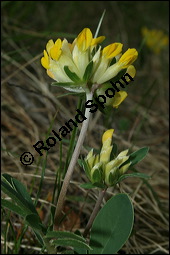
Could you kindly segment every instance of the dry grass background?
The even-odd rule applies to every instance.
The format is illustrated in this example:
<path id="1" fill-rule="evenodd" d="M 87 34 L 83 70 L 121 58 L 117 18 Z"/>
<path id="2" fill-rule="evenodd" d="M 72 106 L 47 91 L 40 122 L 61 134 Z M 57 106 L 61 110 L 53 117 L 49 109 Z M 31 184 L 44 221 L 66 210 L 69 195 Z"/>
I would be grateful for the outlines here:
<path id="1" fill-rule="evenodd" d="M 32 145 L 39 140 L 44 140 L 51 123 L 55 116 L 53 129 L 57 131 L 70 117 L 74 119 L 78 98 L 72 95 L 67 96 L 65 90 L 50 86 L 52 81 L 46 74 L 40 63 L 42 52 L 48 39 L 66 36 L 70 41 L 85 27 L 89 27 L 94 32 L 97 26 L 98 21 L 104 9 L 107 9 L 100 33 L 107 36 L 106 44 L 116 41 L 124 43 L 124 51 L 129 47 L 139 49 L 142 39 L 140 30 L 144 26 L 151 28 L 161 29 L 168 33 L 168 2 L 164 1 L 157 2 L 107 1 L 96 2 L 92 1 L 79 2 L 71 1 L 55 1 L 32 1 L 28 2 L 20 1 L 2 1 L 2 109 L 1 113 L 2 129 L 2 173 L 8 173 L 22 181 L 30 189 L 33 184 L 32 197 L 35 197 L 40 179 L 41 169 L 37 164 L 39 157 Z M 168 225 L 168 211 L 169 207 L 168 190 L 168 178 L 169 174 L 168 161 L 168 88 L 168 49 L 163 50 L 160 55 L 155 55 L 145 47 L 143 47 L 136 65 L 137 74 L 133 83 L 129 88 L 129 96 L 117 111 L 113 111 L 109 116 L 104 116 L 98 112 L 93 115 L 81 154 L 86 155 L 88 146 L 98 149 L 101 145 L 101 135 L 108 128 L 115 128 L 114 140 L 118 145 L 120 151 L 129 147 L 133 150 L 146 146 L 150 148 L 148 156 L 138 165 L 137 170 L 146 173 L 152 177 L 149 181 L 149 186 L 140 179 L 131 178 L 124 181 L 116 192 L 123 191 L 129 193 L 132 198 L 135 210 L 135 222 L 132 235 L 120 252 L 128 254 L 168 254 Z M 95 196 L 94 190 L 88 193 L 78 186 L 87 179 L 82 170 L 77 164 L 69 190 L 65 210 L 72 208 L 71 221 L 76 223 L 73 227 L 69 221 L 63 223 L 63 229 L 79 228 L 80 230 L 84 228 L 84 222 L 90 215 L 94 204 Z M 46 173 L 40 200 L 42 219 L 46 222 L 49 215 L 48 211 L 53 184 L 59 160 L 59 146 L 55 146 L 50 151 L 48 155 Z M 27 253 L 38 252 L 33 235 L 30 233 L 25 236 L 22 243 L 20 253 Z M 35 161 L 31 166 L 24 167 L 20 162 L 19 157 L 25 151 L 29 151 L 34 155 Z M 16 215 L 11 215 L 11 220 L 15 227 L 16 234 L 19 235 L 20 223 Z M 12 252 L 13 243 L 9 230 L 8 246 Z M 64 152 L 63 163 L 68 149 L 67 140 L 63 145 Z M 2 213 L 2 231 L 5 226 L 6 217 Z M 3 245 L 4 239 L 2 232 L 1 239 Z M 111 189 L 107 196 L 113 193 Z"/>

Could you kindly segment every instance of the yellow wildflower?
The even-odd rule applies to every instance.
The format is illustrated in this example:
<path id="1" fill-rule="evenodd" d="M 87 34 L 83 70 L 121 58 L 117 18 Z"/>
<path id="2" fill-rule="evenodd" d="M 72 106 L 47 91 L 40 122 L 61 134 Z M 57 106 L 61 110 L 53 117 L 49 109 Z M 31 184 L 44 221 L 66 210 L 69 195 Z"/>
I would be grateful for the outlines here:
<path id="1" fill-rule="evenodd" d="M 159 54 L 163 48 L 165 48 L 169 43 L 169 39 L 167 35 L 166 36 L 162 30 L 158 30 L 154 29 L 150 30 L 148 28 L 144 27 L 143 26 L 141 33 L 142 31 L 142 36 L 145 38 L 145 42 L 149 49 L 150 48 L 155 54 Z"/>
<path id="2" fill-rule="evenodd" d="M 48 41 L 46 46 L 46 50 L 44 50 L 44 55 L 41 59 L 41 63 L 43 67 L 47 70 L 47 74 L 53 79 L 58 82 L 54 85 L 62 86 L 68 90 L 76 92 L 89 92 L 93 87 L 94 83 L 97 90 L 99 88 L 95 84 L 100 85 L 112 79 L 123 69 L 129 68 L 129 67 L 136 59 L 138 55 L 136 49 L 128 49 L 122 56 L 122 50 L 123 44 L 117 42 L 109 45 L 101 49 L 101 46 L 95 47 L 98 45 L 105 39 L 105 36 L 100 36 L 94 39 L 92 33 L 89 28 L 84 28 L 74 40 L 71 45 L 66 39 L 62 40 L 59 38 L 54 42 L 52 39 Z M 112 60 L 114 62 L 112 65 Z M 119 93 L 119 98 L 121 93 Z"/>
<path id="3" fill-rule="evenodd" d="M 88 177 L 92 183 L 98 183 L 103 184 L 109 187 L 110 186 L 114 186 L 118 180 L 120 176 L 124 174 L 128 169 L 131 164 L 130 162 L 126 164 L 121 167 L 122 164 L 129 159 L 129 156 L 127 156 L 128 150 L 125 150 L 118 154 L 118 156 L 113 159 L 111 159 L 111 154 L 112 148 L 113 146 L 111 145 L 114 129 L 110 129 L 105 132 L 104 133 L 102 137 L 102 144 L 103 144 L 101 149 L 100 154 L 96 155 L 93 154 L 93 150 L 90 151 L 85 159 L 86 165 L 87 163 L 87 168 L 86 170 Z"/>

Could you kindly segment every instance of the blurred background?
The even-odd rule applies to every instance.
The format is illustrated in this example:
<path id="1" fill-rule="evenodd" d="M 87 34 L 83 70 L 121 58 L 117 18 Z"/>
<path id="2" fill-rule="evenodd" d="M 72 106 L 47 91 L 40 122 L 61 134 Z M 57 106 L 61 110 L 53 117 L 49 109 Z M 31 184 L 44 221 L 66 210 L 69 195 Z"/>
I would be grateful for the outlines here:
<path id="1" fill-rule="evenodd" d="M 117 192 L 121 191 L 130 194 L 135 208 L 135 222 L 133 231 L 129 240 L 119 252 L 126 254 L 168 254 L 168 176 L 169 172 L 168 163 L 168 146 L 169 130 L 168 111 L 169 93 L 168 60 L 169 53 L 167 37 L 168 35 L 169 1 L 164 1 L 18 1 L 1 1 L 2 31 L 1 55 L 2 97 L 1 119 L 2 123 L 2 172 L 10 174 L 24 183 L 29 190 L 32 186 L 32 197 L 35 197 L 39 183 L 42 168 L 39 163 L 39 156 L 32 146 L 39 140 L 44 140 L 53 121 L 53 128 L 56 132 L 67 121 L 75 116 L 78 101 L 78 97 L 74 95 L 66 95 L 67 91 L 61 88 L 51 86 L 52 79 L 47 76 L 45 70 L 39 62 L 48 39 L 67 38 L 71 43 L 84 27 L 89 27 L 94 34 L 103 11 L 106 11 L 99 34 L 107 36 L 102 46 L 115 42 L 123 43 L 123 53 L 129 48 L 136 48 L 139 52 L 139 57 L 134 64 L 137 71 L 134 81 L 128 86 L 128 97 L 118 108 L 105 115 L 99 112 L 93 114 L 90 125 L 81 154 L 85 156 L 91 147 L 99 149 L 101 145 L 101 136 L 106 129 L 115 128 L 114 141 L 118 146 L 118 151 L 129 148 L 133 151 L 145 146 L 149 147 L 149 154 L 137 167 L 138 171 L 145 173 L 153 177 L 147 182 L 135 178 L 127 179 L 122 183 Z M 82 229 L 93 208 L 95 196 L 93 191 L 88 192 L 79 188 L 79 184 L 87 180 L 82 169 L 77 164 L 69 190 L 65 210 L 72 209 L 71 222 L 75 222 L 74 229 Z M 48 204 L 51 200 L 52 188 L 56 171 L 59 163 L 59 144 L 50 150 L 47 160 L 47 165 L 39 209 L 42 218 L 45 222 L 48 217 Z M 8 243 L 8 251 L 13 255 L 14 239 L 20 236 L 21 223 L 16 215 L 10 214 L 10 220 L 13 224 L 15 236 L 9 228 L 7 237 Z M 20 254 L 37 252 L 39 248 L 31 231 L 23 239 L 20 250 Z M 20 155 L 26 151 L 31 152 L 34 156 L 34 163 L 29 166 L 23 166 L 20 161 Z M 68 135 L 63 143 L 63 163 L 68 152 L 68 143 L 70 136 Z M 6 229 L 6 224 L 9 220 L 9 214 L 5 214 L 3 210 L 2 215 L 2 230 Z M 63 230 L 70 230 L 71 226 L 69 220 L 63 223 Z M 4 244 L 4 236 L 2 235 L 2 244 Z"/>

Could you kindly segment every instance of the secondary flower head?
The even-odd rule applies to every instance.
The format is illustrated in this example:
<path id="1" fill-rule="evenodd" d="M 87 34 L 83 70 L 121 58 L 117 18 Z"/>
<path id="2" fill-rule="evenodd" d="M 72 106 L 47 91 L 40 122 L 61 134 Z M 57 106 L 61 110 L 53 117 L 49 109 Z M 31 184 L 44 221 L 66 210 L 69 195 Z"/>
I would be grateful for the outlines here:
<path id="1" fill-rule="evenodd" d="M 115 77 L 121 70 L 125 70 L 130 67 L 136 59 L 138 54 L 136 49 L 129 49 L 122 55 L 122 50 L 123 44 L 117 42 L 111 44 L 107 46 L 102 49 L 99 44 L 105 39 L 105 36 L 94 38 L 90 29 L 88 28 L 84 28 L 71 44 L 65 38 L 64 40 L 58 39 L 54 42 L 53 40 L 49 40 L 44 51 L 44 55 L 41 59 L 41 63 L 43 67 L 47 70 L 47 74 L 56 81 L 55 85 L 61 86 L 71 91 L 78 92 L 88 92 L 93 89 L 93 84 L 101 85 L 109 81 Z"/>
<path id="2" fill-rule="evenodd" d="M 89 179 L 93 184 L 96 183 L 108 186 L 114 186 L 117 182 L 120 176 L 124 174 L 128 169 L 131 163 L 132 162 L 125 163 L 129 158 L 128 154 L 128 150 L 125 150 L 118 154 L 117 157 L 111 156 L 113 147 L 111 144 L 112 142 L 112 138 L 114 130 L 115 129 L 110 129 L 105 132 L 104 133 L 102 137 L 102 144 L 103 144 L 101 149 L 100 154 L 94 156 L 93 149 L 90 151 L 85 159 L 85 163 L 84 167 L 87 175 Z"/>
<path id="3" fill-rule="evenodd" d="M 162 30 L 158 30 L 154 29 L 150 30 L 148 28 L 144 27 L 142 29 L 142 34 L 145 39 L 145 42 L 149 49 L 150 48 L 155 54 L 159 54 L 163 48 L 164 49 L 169 43 L 169 39 L 167 35 L 166 36 Z"/>

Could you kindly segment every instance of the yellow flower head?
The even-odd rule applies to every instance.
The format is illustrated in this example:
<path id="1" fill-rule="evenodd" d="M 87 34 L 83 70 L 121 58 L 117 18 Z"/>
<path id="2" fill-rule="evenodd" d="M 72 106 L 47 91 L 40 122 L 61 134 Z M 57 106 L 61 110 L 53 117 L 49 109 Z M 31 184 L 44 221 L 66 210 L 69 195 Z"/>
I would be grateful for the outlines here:
<path id="1" fill-rule="evenodd" d="M 142 31 L 142 35 L 145 39 L 145 42 L 149 49 L 150 48 L 155 54 L 159 54 L 163 48 L 164 49 L 169 43 L 169 37 L 167 35 L 166 36 L 162 30 L 158 30 L 154 29 L 150 30 L 145 27 L 143 27 L 141 33 Z"/>
<path id="2" fill-rule="evenodd" d="M 107 46 L 102 49 L 101 46 L 95 47 L 105 40 L 105 36 L 100 36 L 94 39 L 92 33 L 89 28 L 84 28 L 78 35 L 74 40 L 73 43 L 69 43 L 66 39 L 62 40 L 59 37 L 55 42 L 51 39 L 47 42 L 46 49 L 44 51 L 44 55 L 41 59 L 41 63 L 43 67 L 47 70 L 47 74 L 53 79 L 61 86 L 69 90 L 76 92 L 86 92 L 92 89 L 93 84 L 102 84 L 110 80 L 116 76 L 121 70 L 127 68 L 136 60 L 137 56 L 137 51 L 134 49 L 129 49 L 126 53 L 121 56 L 123 44 L 117 42 L 111 44 Z"/>
<path id="3" fill-rule="evenodd" d="M 121 166 L 124 162 L 128 160 L 129 156 L 127 156 L 129 150 L 125 150 L 118 154 L 118 156 L 114 158 L 111 158 L 112 145 L 111 145 L 114 129 L 110 129 L 106 131 L 105 131 L 102 137 L 102 144 L 103 144 L 101 149 L 100 154 L 96 155 L 93 154 L 93 149 L 90 151 L 85 159 L 86 165 L 85 170 L 87 174 L 88 177 L 92 183 L 100 183 L 105 185 L 109 187 L 115 185 L 119 177 L 127 171 L 131 163 L 130 162 L 122 166 Z"/>

